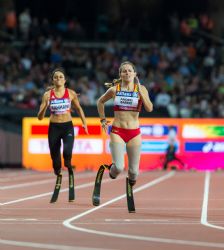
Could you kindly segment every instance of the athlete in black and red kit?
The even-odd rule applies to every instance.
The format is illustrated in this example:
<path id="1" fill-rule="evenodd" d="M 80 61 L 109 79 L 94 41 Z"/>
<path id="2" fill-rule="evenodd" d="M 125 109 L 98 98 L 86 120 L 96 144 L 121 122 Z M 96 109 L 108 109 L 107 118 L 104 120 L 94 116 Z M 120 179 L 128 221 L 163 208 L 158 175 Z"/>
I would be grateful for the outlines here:
<path id="1" fill-rule="evenodd" d="M 63 69 L 55 69 L 52 73 L 51 79 L 52 81 L 52 85 L 49 90 L 44 93 L 38 114 L 38 119 L 41 120 L 44 118 L 47 109 L 49 106 L 51 114 L 50 117 L 50 121 L 48 133 L 48 139 L 50 151 L 51 158 L 53 163 L 53 167 L 55 175 L 60 175 L 62 166 L 61 159 L 60 148 L 61 150 L 61 139 L 63 142 L 63 150 L 64 166 L 67 167 L 70 172 L 72 171 L 71 161 L 72 157 L 72 152 L 74 141 L 74 130 L 72 121 L 71 110 L 71 105 L 76 110 L 82 121 L 84 130 L 88 135 L 88 130 L 84 113 L 81 107 L 75 91 L 65 87 L 66 80 L 65 73 Z"/>

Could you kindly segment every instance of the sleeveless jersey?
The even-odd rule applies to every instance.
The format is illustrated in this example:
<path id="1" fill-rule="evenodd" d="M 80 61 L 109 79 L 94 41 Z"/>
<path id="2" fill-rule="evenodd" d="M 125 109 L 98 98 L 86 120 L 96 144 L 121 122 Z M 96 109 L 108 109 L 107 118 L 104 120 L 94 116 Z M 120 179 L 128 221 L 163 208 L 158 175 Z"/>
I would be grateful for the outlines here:
<path id="1" fill-rule="evenodd" d="M 140 112 L 142 105 L 142 101 L 143 100 L 139 99 L 139 94 L 138 85 L 136 84 L 134 84 L 134 91 L 122 91 L 121 88 L 120 84 L 118 84 L 116 90 L 116 95 L 114 101 L 114 111 L 133 111 Z"/>
<path id="2" fill-rule="evenodd" d="M 65 88 L 65 92 L 63 97 L 59 98 L 57 98 L 55 94 L 53 89 L 51 90 L 50 95 L 49 105 L 51 113 L 51 114 L 55 114 L 57 115 L 62 114 L 66 114 L 64 113 L 70 112 L 71 106 L 71 101 L 69 97 L 69 92 L 67 88 Z"/>

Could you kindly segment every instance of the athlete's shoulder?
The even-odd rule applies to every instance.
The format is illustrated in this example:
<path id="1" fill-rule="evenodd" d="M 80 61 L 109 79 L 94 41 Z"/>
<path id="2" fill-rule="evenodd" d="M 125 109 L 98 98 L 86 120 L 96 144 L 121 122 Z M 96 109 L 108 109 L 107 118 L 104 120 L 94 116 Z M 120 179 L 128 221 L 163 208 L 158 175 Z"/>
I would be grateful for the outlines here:
<path id="1" fill-rule="evenodd" d="M 47 90 L 44 94 L 43 96 L 45 97 L 49 97 L 51 92 L 51 90 Z"/>
<path id="2" fill-rule="evenodd" d="M 146 87 L 144 85 L 140 85 L 140 89 L 144 91 L 148 91 Z"/>
<path id="3" fill-rule="evenodd" d="M 114 87 L 110 87 L 106 92 L 104 95 L 106 96 L 110 96 L 113 97 L 116 93 L 116 86 L 112 86 Z"/>
<path id="4" fill-rule="evenodd" d="M 67 89 L 69 93 L 70 94 L 76 95 L 75 94 L 77 93 L 75 91 L 69 88 L 67 88 Z"/>
<path id="5" fill-rule="evenodd" d="M 74 90 L 67 88 L 69 94 L 69 98 L 71 99 L 75 99 L 73 98 L 77 97 L 77 94 Z"/>
<path id="6" fill-rule="evenodd" d="M 109 88 L 108 91 L 108 92 L 112 92 L 115 93 L 117 89 L 117 86 L 113 86 Z"/>

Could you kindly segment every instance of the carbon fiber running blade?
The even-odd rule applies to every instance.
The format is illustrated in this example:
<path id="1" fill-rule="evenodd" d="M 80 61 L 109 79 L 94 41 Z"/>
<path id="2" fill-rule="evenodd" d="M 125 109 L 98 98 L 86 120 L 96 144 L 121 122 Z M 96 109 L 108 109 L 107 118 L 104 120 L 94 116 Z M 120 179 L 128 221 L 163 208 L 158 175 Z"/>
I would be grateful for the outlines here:
<path id="1" fill-rule="evenodd" d="M 101 185 L 102 179 L 104 172 L 104 171 L 107 167 L 107 165 L 101 165 L 97 173 L 96 177 L 95 184 L 92 197 L 92 203 L 94 206 L 98 206 L 100 203 L 100 199 Z"/>
<path id="2" fill-rule="evenodd" d="M 75 196 L 74 183 L 74 175 L 73 170 L 69 170 L 68 174 L 69 172 L 69 202 L 73 202 L 75 200 Z"/>
<path id="3" fill-rule="evenodd" d="M 57 177 L 55 186 L 54 191 L 52 197 L 50 201 L 50 203 L 55 203 L 57 201 L 61 186 L 62 180 L 62 176 L 60 173 Z"/>
<path id="4" fill-rule="evenodd" d="M 128 177 L 126 179 L 126 188 L 127 204 L 129 213 L 135 213 L 135 208 L 134 199 L 132 186 L 130 185 Z"/>

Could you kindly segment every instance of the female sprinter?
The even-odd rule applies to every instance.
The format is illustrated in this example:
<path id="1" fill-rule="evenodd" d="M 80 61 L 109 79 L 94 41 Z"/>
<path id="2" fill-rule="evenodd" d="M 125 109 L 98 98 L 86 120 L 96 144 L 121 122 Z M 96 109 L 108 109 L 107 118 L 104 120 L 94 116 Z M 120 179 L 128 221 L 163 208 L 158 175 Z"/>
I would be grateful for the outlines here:
<path id="1" fill-rule="evenodd" d="M 51 157 L 53 164 L 54 173 L 58 178 L 56 184 L 61 184 L 61 164 L 61 156 L 60 152 L 61 146 L 61 139 L 63 142 L 63 150 L 64 166 L 68 168 L 69 174 L 69 178 L 70 184 L 74 183 L 73 175 L 73 172 L 71 164 L 73 144 L 74 144 L 74 130 L 72 121 L 71 110 L 71 105 L 76 110 L 82 121 L 84 130 L 88 135 L 88 130 L 84 113 L 81 107 L 76 94 L 75 91 L 65 87 L 66 79 L 65 73 L 63 69 L 56 69 L 52 72 L 51 79 L 52 83 L 52 87 L 44 93 L 38 114 L 37 116 L 40 121 L 44 118 L 46 111 L 49 106 L 50 110 L 50 121 L 48 133 L 48 139 Z M 68 201 L 72 201 L 74 197 L 70 196 Z M 56 196 L 56 201 L 54 198 L 52 202 L 56 202 L 57 198 Z M 74 184 L 73 185 L 74 190 Z"/>
<path id="2" fill-rule="evenodd" d="M 97 106 L 101 124 L 103 129 L 107 131 L 109 122 L 106 120 L 104 109 L 104 105 L 108 100 L 113 99 L 114 101 L 114 118 L 110 134 L 110 149 L 112 156 L 112 163 L 110 166 L 102 165 L 108 168 L 110 177 L 114 179 L 124 170 L 124 160 L 125 148 L 126 148 L 128 159 L 128 174 L 127 183 L 132 187 L 136 182 L 139 171 L 139 167 L 141 147 L 141 135 L 139 125 L 139 113 L 143 104 L 146 111 L 151 112 L 153 109 L 153 105 L 149 97 L 147 89 L 142 84 L 141 86 L 136 73 L 135 66 L 130 62 L 126 61 L 121 64 L 119 70 L 120 79 L 112 81 L 114 86 L 111 87 L 98 99 Z M 93 196 L 93 205 L 99 205 L 99 197 L 97 198 L 96 192 Z"/>

